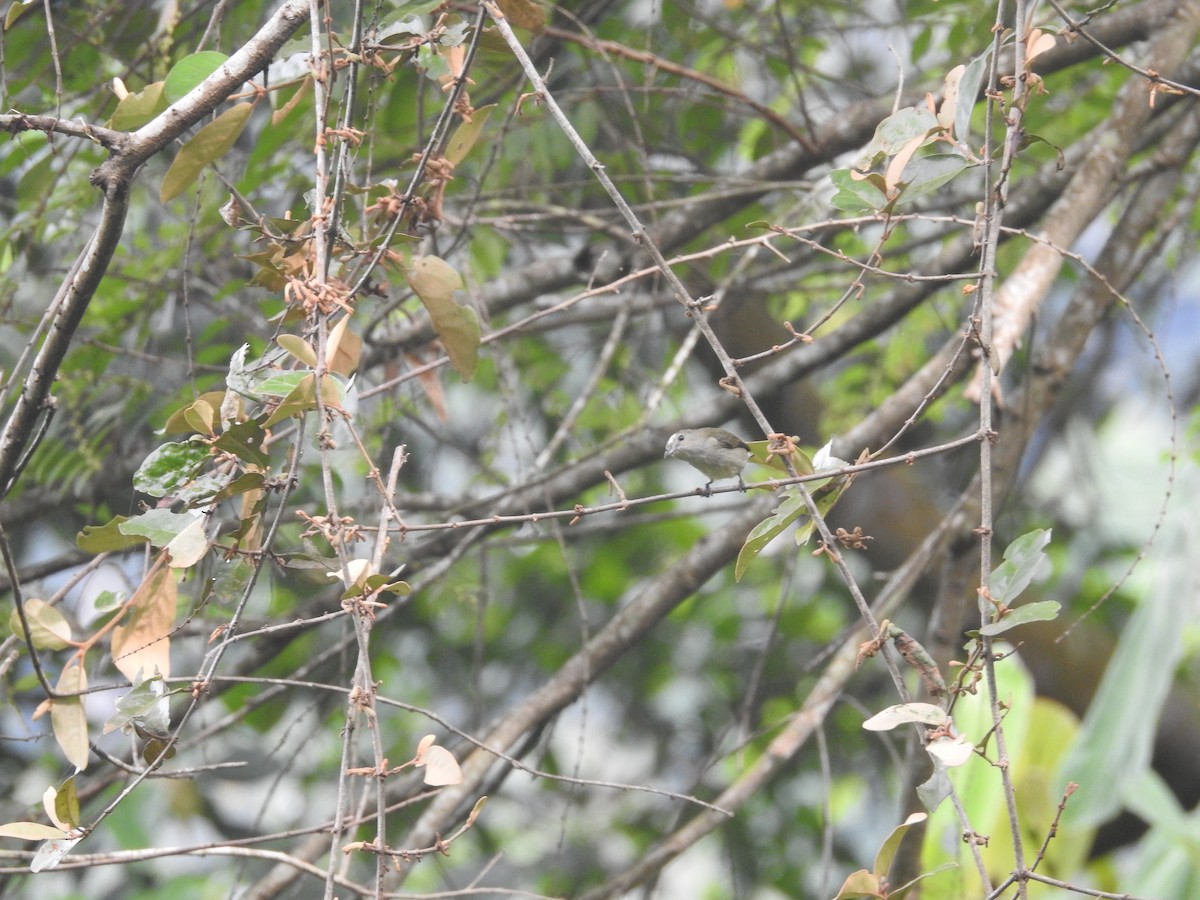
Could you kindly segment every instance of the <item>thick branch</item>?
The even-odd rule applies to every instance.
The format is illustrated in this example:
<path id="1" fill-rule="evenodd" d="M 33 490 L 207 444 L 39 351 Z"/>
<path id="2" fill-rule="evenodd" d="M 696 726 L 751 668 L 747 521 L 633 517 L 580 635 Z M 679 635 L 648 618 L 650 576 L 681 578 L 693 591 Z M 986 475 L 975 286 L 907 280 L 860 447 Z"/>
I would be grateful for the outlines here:
<path id="1" fill-rule="evenodd" d="M 308 18 L 310 5 L 306 0 L 288 0 L 257 33 L 200 84 L 149 123 L 133 133 L 121 150 L 98 168 L 92 178 L 93 183 L 100 185 L 128 182 L 141 165 L 210 113 L 246 82 L 268 67 L 280 48 Z"/>

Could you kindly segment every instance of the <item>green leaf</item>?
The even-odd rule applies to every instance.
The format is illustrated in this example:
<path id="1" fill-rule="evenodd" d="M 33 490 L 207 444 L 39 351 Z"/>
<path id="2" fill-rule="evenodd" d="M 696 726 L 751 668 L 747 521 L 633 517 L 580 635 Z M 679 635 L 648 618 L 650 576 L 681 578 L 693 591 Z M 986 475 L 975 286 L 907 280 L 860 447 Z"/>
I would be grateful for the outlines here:
<path id="1" fill-rule="evenodd" d="M 214 51 L 202 51 L 183 58 L 172 67 L 164 82 L 165 93 L 168 103 L 175 103 L 200 84 L 229 58 L 225 54 Z"/>
<path id="2" fill-rule="evenodd" d="M 150 730 L 165 732 L 169 729 L 169 722 L 166 714 L 167 706 L 163 699 L 162 676 L 155 675 L 144 679 L 132 687 L 130 691 L 117 700 L 114 713 L 106 722 L 103 729 L 105 734 L 128 727 L 135 719 L 144 727 Z"/>
<path id="3" fill-rule="evenodd" d="M 311 373 L 301 373 L 301 379 L 294 389 L 282 399 L 274 411 L 269 415 L 264 423 L 266 429 L 287 418 L 304 414 L 317 408 L 316 396 L 314 388 L 315 376 Z M 345 398 L 344 388 L 340 381 L 329 374 L 321 378 L 322 401 L 327 407 L 341 408 Z"/>
<path id="4" fill-rule="evenodd" d="M 739 581 L 749 565 L 770 542 L 807 511 L 803 498 L 795 486 L 789 486 L 783 490 L 785 500 L 773 510 L 772 515 L 762 521 L 751 531 L 739 552 L 735 567 L 735 579 Z"/>
<path id="5" fill-rule="evenodd" d="M 1010 606 L 1035 578 L 1043 577 L 1049 572 L 1050 562 L 1043 549 L 1051 540 L 1051 531 L 1046 528 L 1030 532 L 1015 539 L 1004 551 L 1004 561 L 993 570 L 989 586 L 991 596 L 997 603 Z"/>
<path id="6" fill-rule="evenodd" d="M 926 107 L 906 107 L 889 116 L 879 123 L 872 140 L 855 167 L 864 171 L 882 158 L 898 154 L 914 138 L 923 137 L 940 128 L 935 117 Z"/>
<path id="7" fill-rule="evenodd" d="M 133 485 L 136 490 L 157 498 L 176 495 L 184 485 L 190 482 L 208 460 L 210 455 L 209 448 L 203 444 L 192 442 L 169 442 L 158 447 L 148 455 L 133 476 Z"/>
<path id="8" fill-rule="evenodd" d="M 835 208 L 851 213 L 873 212 L 883 208 L 887 202 L 885 195 L 869 181 L 854 178 L 850 169 L 839 169 L 830 173 L 830 179 L 837 189 L 831 201 Z"/>
<path id="9" fill-rule="evenodd" d="M 1062 606 L 1056 601 L 1039 601 L 1014 608 L 1007 612 L 1001 620 L 984 626 L 977 630 L 981 635 L 995 636 L 1019 625 L 1035 621 L 1049 621 L 1057 618 Z"/>
<path id="10" fill-rule="evenodd" d="M 126 549 L 146 542 L 144 538 L 121 531 L 120 526 L 129 519 L 124 516 L 116 516 L 106 524 L 99 526 L 85 526 L 77 536 L 76 543 L 81 550 L 92 553 L 99 553 Z"/>
<path id="11" fill-rule="evenodd" d="M 307 380 L 312 379 L 312 373 L 303 371 L 295 371 L 275 374 L 253 385 L 254 392 L 265 397 L 285 397 L 292 393 Z"/>
<path id="12" fill-rule="evenodd" d="M 910 161 L 905 170 L 903 201 L 907 202 L 937 190 L 974 165 L 958 154 L 946 153 L 928 155 Z"/>
<path id="13" fill-rule="evenodd" d="M 100 614 L 104 614 L 115 610 L 121 606 L 129 596 L 127 591 L 118 591 L 106 590 L 101 592 L 94 598 L 93 602 L 96 612 Z"/>
<path id="14" fill-rule="evenodd" d="M 192 184 L 206 166 L 223 156 L 233 145 L 244 128 L 253 109 L 253 103 L 245 102 L 234 106 L 206 125 L 182 147 L 167 171 L 160 192 L 160 200 L 166 202 L 178 196 Z"/>
<path id="15" fill-rule="evenodd" d="M 991 51 L 987 50 L 968 64 L 960 80 L 955 113 L 955 137 L 964 144 L 969 144 L 970 124 L 971 117 L 988 64 Z"/>
<path id="16" fill-rule="evenodd" d="M 740 580 L 749 565 L 770 542 L 802 516 L 807 516 L 807 508 L 798 485 L 789 485 L 783 489 L 784 501 L 772 511 L 772 515 L 758 524 L 750 533 L 739 552 L 734 571 L 735 580 Z M 851 482 L 851 478 L 841 477 L 834 479 L 826 479 L 809 483 L 808 488 L 820 513 L 824 515 L 831 509 Z M 815 527 L 815 523 L 810 518 L 797 529 L 795 536 L 797 547 L 807 543 Z M 811 470 L 813 463 L 802 451 L 798 451 L 799 457 L 797 468 L 801 471 L 806 467 Z"/>
<path id="17" fill-rule="evenodd" d="M 302 375 L 299 381 L 287 395 L 283 397 L 278 405 L 271 413 L 264 424 L 269 428 L 289 417 L 302 415 L 316 408 L 314 384 L 315 376 L 311 373 L 294 373 Z"/>
<path id="18" fill-rule="evenodd" d="M 1185 655 L 1185 624 L 1195 621 L 1195 594 L 1190 567 L 1162 567 L 1152 588 L 1144 593 L 1133 613 L 1121 629 L 1116 650 L 1110 658 L 1088 710 L 1083 728 L 1060 767 L 1053 783 L 1077 782 L 1081 787 L 1073 796 L 1063 820 L 1077 824 L 1099 824 L 1117 813 L 1123 803 L 1122 790 L 1114 790 L 1112 772 L 1120 772 L 1123 784 L 1136 784 L 1150 765 L 1160 712 L 1176 678 L 1176 667 Z"/>
<path id="19" fill-rule="evenodd" d="M 453 301 L 453 293 L 462 287 L 461 277 L 447 262 L 435 256 L 421 256 L 414 258 L 405 271 L 406 279 L 429 313 L 434 328 L 445 348 L 452 364 L 464 381 L 470 381 L 477 367 L 481 333 L 478 320 L 473 309 Z"/>
<path id="20" fill-rule="evenodd" d="M 175 513 L 165 509 L 152 509 L 120 523 L 119 528 L 122 534 L 139 536 L 148 540 L 155 546 L 165 546 L 196 521 L 196 517 L 188 513 Z"/>
<path id="21" fill-rule="evenodd" d="M 781 473 L 784 478 L 788 475 L 781 455 L 768 453 L 770 442 L 766 440 L 746 442 L 751 452 L 750 461 Z M 803 449 L 796 447 L 791 454 L 793 465 L 798 475 L 809 475 L 815 472 L 813 461 L 809 454 Z"/>
<path id="22" fill-rule="evenodd" d="M 882 845 L 876 856 L 873 869 L 875 875 L 881 879 L 885 879 L 889 872 L 901 842 L 910 828 L 925 821 L 927 817 L 924 813 L 913 813 L 901 824 L 894 828 Z"/>
<path id="23" fill-rule="evenodd" d="M 917 787 L 916 792 L 921 802 L 930 813 L 935 812 L 940 805 L 952 793 L 952 785 L 945 766 L 932 757 L 933 769 L 928 779 Z"/>
<path id="24" fill-rule="evenodd" d="M 888 896 L 890 900 L 900 900 L 904 897 L 923 880 L 942 872 L 958 868 L 958 864 L 953 862 L 948 862 L 940 865 L 929 871 L 919 874 L 906 884 L 892 890 Z"/>
<path id="25" fill-rule="evenodd" d="M 348 593 L 352 594 L 363 595 L 375 592 L 387 592 L 399 597 L 406 596 L 411 593 L 411 586 L 404 581 L 390 582 L 387 575 L 377 573 L 364 578 L 361 590 L 352 589 Z"/>
<path id="26" fill-rule="evenodd" d="M 126 95 L 118 104 L 107 126 L 122 131 L 133 131 L 147 124 L 169 106 L 164 89 L 165 82 L 159 81 L 146 86 L 142 91 Z"/>
<path id="27" fill-rule="evenodd" d="M 233 424 L 213 443 L 214 447 L 235 456 L 247 464 L 265 469 L 269 466 L 269 456 L 262 448 L 266 439 L 266 434 L 262 423 L 255 419 Z"/>
<path id="28" fill-rule="evenodd" d="M 74 829 L 81 823 L 81 811 L 74 776 L 72 776 L 56 791 L 54 804 L 56 814 L 59 821 Z"/>

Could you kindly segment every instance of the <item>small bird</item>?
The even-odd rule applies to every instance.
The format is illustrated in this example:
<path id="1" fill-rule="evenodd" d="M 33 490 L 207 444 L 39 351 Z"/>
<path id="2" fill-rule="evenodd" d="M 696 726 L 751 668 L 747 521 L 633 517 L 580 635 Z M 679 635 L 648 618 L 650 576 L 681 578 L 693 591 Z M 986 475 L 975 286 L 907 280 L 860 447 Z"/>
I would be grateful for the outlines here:
<path id="1" fill-rule="evenodd" d="M 750 447 L 735 435 L 725 429 L 707 427 L 695 429 L 688 429 L 675 432 L 667 441 L 664 458 L 676 458 L 687 462 L 710 479 L 705 486 L 705 493 L 711 495 L 711 485 L 716 480 L 737 477 L 740 489 L 744 492 L 746 487 L 741 474 L 751 455 Z"/>

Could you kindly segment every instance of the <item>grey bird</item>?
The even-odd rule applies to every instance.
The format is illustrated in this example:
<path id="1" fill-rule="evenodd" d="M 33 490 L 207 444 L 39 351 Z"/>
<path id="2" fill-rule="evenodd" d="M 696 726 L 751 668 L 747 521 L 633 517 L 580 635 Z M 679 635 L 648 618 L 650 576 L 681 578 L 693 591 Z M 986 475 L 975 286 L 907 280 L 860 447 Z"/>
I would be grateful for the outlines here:
<path id="1" fill-rule="evenodd" d="M 720 428 L 706 427 L 695 429 L 687 429 L 676 432 L 667 441 L 664 458 L 675 458 L 687 462 L 707 477 L 709 481 L 705 486 L 706 493 L 711 494 L 711 486 L 714 481 L 737 477 L 740 489 L 745 492 L 746 487 L 741 474 L 752 453 L 745 442 L 730 432 Z"/>

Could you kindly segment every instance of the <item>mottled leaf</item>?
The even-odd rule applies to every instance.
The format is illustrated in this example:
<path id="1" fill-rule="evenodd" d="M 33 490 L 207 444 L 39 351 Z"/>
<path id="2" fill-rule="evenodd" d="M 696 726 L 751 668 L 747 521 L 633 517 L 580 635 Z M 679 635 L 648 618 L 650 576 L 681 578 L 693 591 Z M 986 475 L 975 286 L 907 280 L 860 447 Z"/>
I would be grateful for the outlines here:
<path id="1" fill-rule="evenodd" d="M 133 476 L 133 485 L 136 490 L 154 497 L 173 496 L 197 474 L 210 457 L 209 448 L 203 443 L 186 441 L 163 444 L 149 454 Z M 126 534 L 137 533 L 125 530 Z"/>

